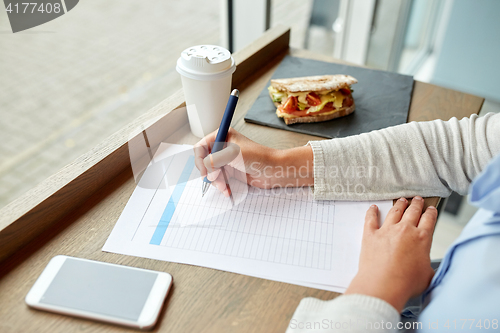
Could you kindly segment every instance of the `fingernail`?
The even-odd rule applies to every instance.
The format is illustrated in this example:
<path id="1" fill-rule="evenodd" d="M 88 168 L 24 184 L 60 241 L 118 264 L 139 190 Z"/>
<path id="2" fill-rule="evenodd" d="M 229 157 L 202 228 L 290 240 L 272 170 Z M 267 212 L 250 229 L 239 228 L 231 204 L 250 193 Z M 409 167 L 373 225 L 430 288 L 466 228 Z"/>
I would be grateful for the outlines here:
<path id="1" fill-rule="evenodd" d="M 407 202 L 407 199 L 403 197 L 402 197 L 398 200 L 402 202 Z"/>
<path id="2" fill-rule="evenodd" d="M 428 208 L 426 209 L 436 210 L 436 207 L 432 206 L 428 206 Z"/>
<path id="3" fill-rule="evenodd" d="M 374 205 L 369 206 L 372 208 L 378 208 L 377 205 L 374 204 Z"/>
<path id="4" fill-rule="evenodd" d="M 419 200 L 419 201 L 423 200 L 423 198 L 419 196 L 415 196 L 414 198 L 415 200 Z"/>

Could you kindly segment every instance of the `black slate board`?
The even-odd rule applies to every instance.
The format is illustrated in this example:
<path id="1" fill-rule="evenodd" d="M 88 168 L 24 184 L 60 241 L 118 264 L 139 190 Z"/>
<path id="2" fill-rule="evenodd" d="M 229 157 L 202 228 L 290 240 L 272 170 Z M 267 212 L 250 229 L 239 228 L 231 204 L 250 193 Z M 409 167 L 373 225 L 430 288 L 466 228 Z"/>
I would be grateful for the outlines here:
<path id="1" fill-rule="evenodd" d="M 404 123 L 406 122 L 413 88 L 413 77 L 394 73 L 319 61 L 294 57 L 286 56 L 273 74 L 272 79 L 331 74 L 347 74 L 356 78 L 359 82 L 351 87 L 354 91 L 353 95 L 356 106 L 356 110 L 350 115 L 324 122 L 315 123 L 286 125 L 282 119 L 276 116 L 276 109 L 268 93 L 269 81 L 245 117 L 245 121 L 280 129 L 329 138 L 334 138 L 350 136 Z"/>

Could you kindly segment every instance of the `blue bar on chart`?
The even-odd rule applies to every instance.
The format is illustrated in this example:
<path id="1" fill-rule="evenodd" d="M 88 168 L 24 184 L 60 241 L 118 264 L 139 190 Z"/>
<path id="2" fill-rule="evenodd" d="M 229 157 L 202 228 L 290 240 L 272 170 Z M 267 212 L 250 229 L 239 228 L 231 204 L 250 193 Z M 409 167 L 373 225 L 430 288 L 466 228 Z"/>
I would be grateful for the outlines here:
<path id="1" fill-rule="evenodd" d="M 189 179 L 194 167 L 194 156 L 189 156 L 185 166 L 171 195 L 166 207 L 158 223 L 154 233 L 151 239 L 150 244 L 155 245 L 160 245 L 169 224 L 174 214 L 177 205 L 181 197 L 185 187 L 186 183 Z"/>

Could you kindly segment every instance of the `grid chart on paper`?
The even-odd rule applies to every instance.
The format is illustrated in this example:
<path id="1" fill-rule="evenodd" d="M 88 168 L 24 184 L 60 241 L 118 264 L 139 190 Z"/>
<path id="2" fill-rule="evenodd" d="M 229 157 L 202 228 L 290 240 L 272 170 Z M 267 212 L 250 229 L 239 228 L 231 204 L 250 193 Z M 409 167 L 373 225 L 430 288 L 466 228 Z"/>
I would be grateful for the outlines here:
<path id="1" fill-rule="evenodd" d="M 330 270 L 333 248 L 333 233 L 335 206 L 332 202 L 313 201 L 309 189 L 264 190 L 243 185 L 249 190 L 246 198 L 232 208 L 230 199 L 226 198 L 212 187 L 209 192 L 212 196 L 211 200 L 201 200 L 201 178 L 183 184 L 183 191 L 159 245 L 168 247 L 277 263 L 303 267 Z M 194 221 L 199 223 L 185 225 L 181 222 Z M 232 188 L 233 194 L 237 194 L 238 189 Z"/>

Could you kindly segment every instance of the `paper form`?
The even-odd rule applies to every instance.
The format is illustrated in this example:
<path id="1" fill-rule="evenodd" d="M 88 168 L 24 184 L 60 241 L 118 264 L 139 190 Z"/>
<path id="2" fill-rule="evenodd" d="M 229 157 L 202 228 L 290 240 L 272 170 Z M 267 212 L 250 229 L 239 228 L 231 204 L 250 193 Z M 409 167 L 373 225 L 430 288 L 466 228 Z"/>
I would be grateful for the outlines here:
<path id="1" fill-rule="evenodd" d="M 103 248 L 104 251 L 201 266 L 327 290 L 344 291 L 357 271 L 365 212 L 371 204 L 378 204 L 383 219 L 392 205 L 392 201 L 376 202 L 348 202 L 314 201 L 309 188 L 264 190 L 248 186 L 240 182 L 230 183 L 233 194 L 236 198 L 235 205 L 214 188 L 210 188 L 205 197 L 201 196 L 202 179 L 195 165 L 191 146 L 164 145 L 155 156 L 155 162 L 163 161 L 155 166 L 150 165 L 131 197 Z M 147 186 L 141 185 L 143 178 Z"/>

